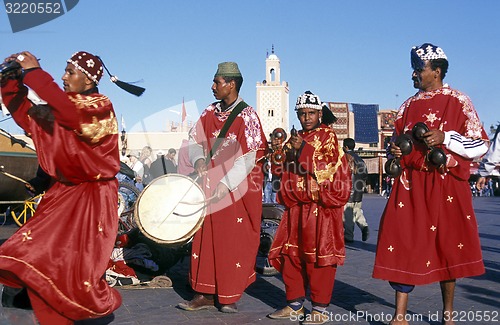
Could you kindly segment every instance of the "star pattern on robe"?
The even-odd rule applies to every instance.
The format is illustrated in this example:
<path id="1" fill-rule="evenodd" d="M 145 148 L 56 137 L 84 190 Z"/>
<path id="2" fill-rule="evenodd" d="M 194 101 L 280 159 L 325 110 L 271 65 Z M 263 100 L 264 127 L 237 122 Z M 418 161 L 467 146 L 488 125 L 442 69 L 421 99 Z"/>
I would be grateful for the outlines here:
<path id="1" fill-rule="evenodd" d="M 391 244 L 388 248 L 388 249 L 391 253 L 394 249 L 394 248 Z"/>
<path id="2" fill-rule="evenodd" d="M 427 122 L 429 122 L 433 127 L 433 123 L 438 120 L 441 120 L 441 118 L 438 118 L 436 114 L 437 113 L 433 113 L 431 108 L 429 108 L 429 114 L 423 114 L 422 116 L 427 118 L 426 121 Z M 439 111 L 436 112 L 439 113 Z"/>
<path id="3" fill-rule="evenodd" d="M 431 263 L 430 261 L 427 261 L 426 266 L 429 267 Z"/>
<path id="4" fill-rule="evenodd" d="M 194 259 L 197 259 L 199 256 L 195 253 L 192 254 L 192 255 Z"/>
<path id="5" fill-rule="evenodd" d="M 242 223 L 243 222 L 243 218 L 237 218 L 237 223 Z"/>
<path id="6" fill-rule="evenodd" d="M 460 243 L 456 246 L 461 250 L 462 249 L 464 245 L 461 243 Z"/>
<path id="7" fill-rule="evenodd" d="M 399 202 L 398 206 L 401 208 L 405 207 L 404 206 L 403 202 Z"/>
<path id="8" fill-rule="evenodd" d="M 429 228 L 433 231 L 435 231 L 437 228 L 433 225 Z"/>
<path id="9" fill-rule="evenodd" d="M 99 222 L 98 227 L 98 232 L 103 232 L 103 228 L 101 222 Z"/>
<path id="10" fill-rule="evenodd" d="M 313 212 L 315 216 L 318 216 L 318 209 L 317 206 Z"/>
<path id="11" fill-rule="evenodd" d="M 469 220 L 471 220 L 471 215 L 467 215 L 466 218 Z"/>
<path id="12" fill-rule="evenodd" d="M 24 232 L 22 233 L 23 237 L 22 241 L 24 242 L 30 240 L 34 239 L 30 236 L 31 234 L 31 230 L 26 231 L 28 232 Z"/>
<path id="13" fill-rule="evenodd" d="M 452 203 L 452 202 L 454 198 L 452 196 L 448 196 L 447 201 L 451 203 Z"/>
<path id="14" fill-rule="evenodd" d="M 239 262 L 237 264 L 236 262 L 236 267 L 239 268 L 241 268 L 241 266 Z"/>
<path id="15" fill-rule="evenodd" d="M 86 291 L 89 292 L 91 288 L 91 285 L 89 281 L 84 281 L 84 283 L 83 283 L 86 288 Z"/>

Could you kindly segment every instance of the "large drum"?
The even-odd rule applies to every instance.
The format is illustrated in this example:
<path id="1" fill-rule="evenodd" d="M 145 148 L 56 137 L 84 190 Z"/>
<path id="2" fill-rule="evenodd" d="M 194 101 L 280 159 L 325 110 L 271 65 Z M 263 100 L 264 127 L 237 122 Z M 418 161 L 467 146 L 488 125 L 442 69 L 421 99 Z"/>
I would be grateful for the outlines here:
<path id="1" fill-rule="evenodd" d="M 178 174 L 167 174 L 154 179 L 141 193 L 137 200 L 135 207 L 134 215 L 136 223 L 139 229 L 145 236 L 158 243 L 163 244 L 177 244 L 181 245 L 189 241 L 202 224 L 205 216 L 206 204 L 205 196 L 199 185 L 193 180 L 186 176 Z"/>

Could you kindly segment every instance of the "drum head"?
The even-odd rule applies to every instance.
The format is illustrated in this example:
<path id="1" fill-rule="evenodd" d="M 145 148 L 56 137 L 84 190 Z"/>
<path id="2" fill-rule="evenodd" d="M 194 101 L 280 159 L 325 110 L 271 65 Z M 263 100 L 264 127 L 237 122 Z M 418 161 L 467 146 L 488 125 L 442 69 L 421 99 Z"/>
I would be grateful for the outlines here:
<path id="1" fill-rule="evenodd" d="M 136 203 L 134 214 L 135 219 L 139 229 L 149 238 L 159 243 L 166 244 L 182 244 L 190 239 L 201 226 L 203 222 L 205 214 L 205 197 L 203 192 L 199 185 L 190 178 L 186 176 L 178 174 L 167 174 L 154 179 L 141 193 Z"/>

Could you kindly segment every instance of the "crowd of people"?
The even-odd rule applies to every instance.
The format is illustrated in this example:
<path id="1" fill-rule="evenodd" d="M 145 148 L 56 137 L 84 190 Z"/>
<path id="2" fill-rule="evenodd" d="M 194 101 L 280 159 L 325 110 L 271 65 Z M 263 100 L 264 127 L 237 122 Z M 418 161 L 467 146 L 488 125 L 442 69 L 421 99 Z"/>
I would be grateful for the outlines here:
<path id="1" fill-rule="evenodd" d="M 237 313 L 239 300 L 247 287 L 256 280 L 255 261 L 260 239 L 262 203 L 278 203 L 285 209 L 268 255 L 270 263 L 282 274 L 286 297 L 282 307 L 266 316 L 272 319 L 301 319 L 303 324 L 322 324 L 330 321 L 327 309 L 332 298 L 337 268 L 345 263 L 345 244 L 354 240 L 355 224 L 359 227 L 363 242 L 369 238 L 369 227 L 363 215 L 362 200 L 367 171 L 364 162 L 354 151 L 354 139 L 345 139 L 341 145 L 331 125 L 334 120 L 317 94 L 307 90 L 296 99 L 295 110 L 301 129 L 292 131 L 280 148 L 283 158 L 276 163 L 268 152 L 268 144 L 256 111 L 239 96 L 243 77 L 236 62 L 223 62 L 218 65 L 211 88 L 216 101 L 207 106 L 179 150 L 178 165 L 175 160 L 176 150 L 171 148 L 166 155 L 147 146 L 140 151 L 131 151 L 126 158 L 138 189 L 142 189 L 161 175 L 180 172 L 190 176 L 206 197 L 206 213 L 203 223 L 192 239 L 188 280 L 194 292 L 192 299 L 178 303 L 178 308 L 190 312 L 215 308 L 224 313 Z M 97 86 L 103 73 L 103 60 L 87 52 L 78 52 L 68 60 L 63 79 L 64 89 L 60 89 L 31 52 L 15 53 L 5 60 L 20 63 L 23 73 L 1 80 L 2 97 L 15 120 L 34 140 L 41 168 L 54 180 L 34 216 L 16 233 L 0 247 L 0 282 L 4 284 L 2 295 L 14 297 L 24 288 L 40 324 L 72 324 L 76 321 L 110 315 L 121 303 L 121 296 L 102 278 L 114 245 L 117 222 L 117 174 L 120 168 L 117 123 L 110 100 L 98 92 Z M 397 114 L 394 133 L 388 148 L 388 156 L 397 159 L 401 172 L 395 177 L 379 227 L 373 278 L 387 281 L 394 291 L 395 309 L 391 325 L 405 324 L 410 293 L 416 285 L 440 283 L 443 304 L 443 324 L 451 324 L 456 278 L 480 275 L 485 272 L 468 179 L 471 161 L 487 153 L 489 140 L 470 99 L 443 82 L 448 69 L 448 58 L 440 47 L 426 43 L 412 48 L 410 52 L 413 85 L 418 91 L 403 103 Z M 27 98 L 27 86 L 36 91 L 47 105 L 33 105 Z M 402 135 L 413 137 L 411 149 L 404 152 L 396 144 Z M 45 263 L 63 255 L 65 263 Z M 313 305 L 309 313 L 304 306 L 308 297 Z M 415 127 L 423 124 L 425 128 L 417 135 Z M 47 222 L 46 218 L 57 218 L 57 222 Z"/>

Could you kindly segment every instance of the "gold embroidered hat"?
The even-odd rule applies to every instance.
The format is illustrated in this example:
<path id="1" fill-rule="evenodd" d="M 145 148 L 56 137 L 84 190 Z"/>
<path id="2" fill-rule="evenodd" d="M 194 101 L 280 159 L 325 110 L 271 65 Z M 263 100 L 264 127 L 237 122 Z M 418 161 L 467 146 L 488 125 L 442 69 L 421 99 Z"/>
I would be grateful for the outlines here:
<path id="1" fill-rule="evenodd" d="M 223 62 L 218 64 L 218 68 L 216 72 L 214 77 L 219 77 L 217 76 L 224 77 L 242 77 L 242 75 L 238 67 L 237 63 L 233 62 Z"/>

